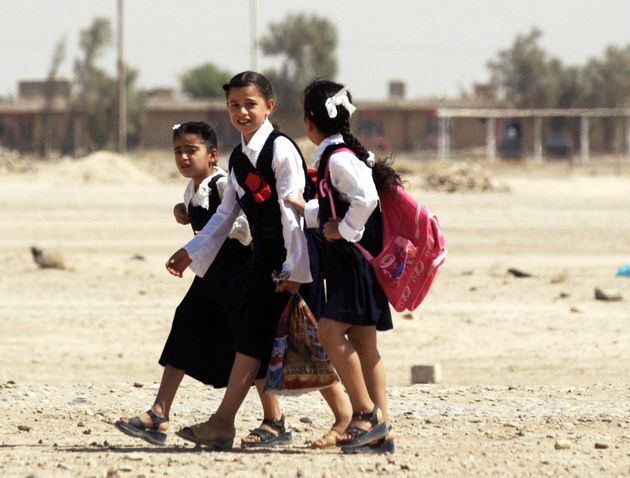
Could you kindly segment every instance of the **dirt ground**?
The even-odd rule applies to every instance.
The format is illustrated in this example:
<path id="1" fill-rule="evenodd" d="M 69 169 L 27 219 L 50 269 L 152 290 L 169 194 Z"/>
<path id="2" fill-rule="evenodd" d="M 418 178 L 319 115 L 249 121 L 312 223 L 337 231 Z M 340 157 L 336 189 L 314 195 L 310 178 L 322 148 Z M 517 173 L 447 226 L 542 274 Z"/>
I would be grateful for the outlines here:
<path id="1" fill-rule="evenodd" d="M 394 456 L 347 456 L 334 451 L 306 450 L 304 441 L 319 436 L 330 425 L 330 416 L 318 393 L 281 399 L 294 435 L 294 446 L 251 453 L 237 448 L 223 453 L 195 450 L 171 433 L 165 447 L 155 448 L 121 434 L 111 425 L 116 418 L 148 409 L 162 371 L 157 362 L 176 307 L 193 277 L 190 272 L 179 280 L 167 274 L 164 261 L 190 237 L 190 229 L 174 223 L 171 206 L 181 200 L 185 181 L 174 178 L 169 158 L 147 170 L 143 161 L 101 153 L 83 160 L 67 160 L 18 172 L 0 170 L 0 302 L 0 477 L 281 476 L 301 477 L 370 476 L 630 476 L 630 277 L 615 276 L 618 266 L 630 263 L 630 164 L 573 166 L 558 162 L 547 164 L 481 163 L 481 170 L 510 191 L 501 192 L 427 191 L 422 179 L 430 166 L 410 160 L 399 161 L 413 194 L 440 218 L 450 253 L 425 303 L 411 314 L 395 314 L 395 330 L 379 335 L 379 347 L 386 367 L 391 414 L 397 434 Z M 171 430 L 205 419 L 218 403 L 222 394 L 186 378 L 172 410 Z M 252 390 L 237 420 L 237 438 L 259 423 L 260 410 Z M 40 269 L 31 258 L 30 246 L 61 253 L 66 269 Z M 440 365 L 443 374 L 439 384 L 411 384 L 412 365 Z M 620 301 L 597 301 L 594 288 L 622 296 Z M 508 269 L 526 272 L 531 277 L 515 277 Z M 449 165 L 434 163 L 431 167 L 440 171 Z"/>

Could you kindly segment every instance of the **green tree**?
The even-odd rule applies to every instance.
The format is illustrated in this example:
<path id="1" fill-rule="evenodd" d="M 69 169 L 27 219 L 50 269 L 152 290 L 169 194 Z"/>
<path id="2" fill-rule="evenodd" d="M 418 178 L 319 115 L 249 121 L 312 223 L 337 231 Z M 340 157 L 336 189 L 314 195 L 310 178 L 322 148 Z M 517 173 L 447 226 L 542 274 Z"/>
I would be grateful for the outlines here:
<path id="1" fill-rule="evenodd" d="M 100 149 L 112 146 L 115 139 L 117 119 L 117 83 L 115 78 L 111 76 L 103 69 L 97 66 L 96 62 L 112 43 L 112 32 L 110 21 L 105 18 L 96 18 L 90 27 L 80 32 L 80 47 L 82 55 L 75 63 L 76 82 L 78 89 L 75 111 L 82 115 L 85 121 L 86 142 L 90 150 Z M 138 74 L 136 70 L 127 66 L 125 70 L 126 74 L 128 126 L 128 144 L 132 146 L 137 143 L 143 117 L 145 94 L 134 86 Z"/>
<path id="2" fill-rule="evenodd" d="M 221 69 L 212 63 L 206 63 L 188 70 L 180 76 L 181 87 L 183 92 L 194 98 L 215 98 L 224 96 L 223 85 L 228 82 L 232 75 L 230 72 Z"/>
<path id="3" fill-rule="evenodd" d="M 539 44 L 542 33 L 538 28 L 533 28 L 527 35 L 519 34 L 510 48 L 498 52 L 497 59 L 489 61 L 487 65 L 491 73 L 491 81 L 497 89 L 500 95 L 512 101 L 516 107 L 530 108 L 554 106 L 558 98 L 560 81 L 559 74 L 563 68 L 562 64 L 559 60 L 551 58 Z"/>
<path id="4" fill-rule="evenodd" d="M 585 103 L 590 106 L 609 107 L 625 107 L 630 106 L 630 45 L 623 48 L 612 46 L 607 47 L 602 59 L 591 59 L 582 70 L 588 90 L 585 96 Z"/>
<path id="5" fill-rule="evenodd" d="M 268 56 L 278 56 L 282 57 L 280 68 L 264 71 L 273 85 L 276 93 L 279 114 L 292 121 L 301 116 L 301 98 L 303 89 L 312 79 L 319 77 L 334 78 L 337 72 L 336 50 L 338 38 L 336 26 L 327 19 L 314 15 L 297 14 L 287 16 L 283 21 L 269 24 L 269 34 L 260 40 L 260 45 L 264 54 Z"/>
<path id="6" fill-rule="evenodd" d="M 584 79 L 585 90 L 581 106 L 590 107 L 606 107 L 611 108 L 630 107 L 630 45 L 624 47 L 608 46 L 601 59 L 591 59 L 582 70 L 582 75 Z M 624 137 L 623 124 L 614 118 L 602 118 L 605 141 L 614 148 L 623 149 Z"/>
<path id="7" fill-rule="evenodd" d="M 94 19 L 91 26 L 79 32 L 79 44 L 82 56 L 75 61 L 75 72 L 78 89 L 77 105 L 80 114 L 84 118 L 85 124 L 86 142 L 90 150 L 102 148 L 106 143 L 109 137 L 107 123 L 112 116 L 112 96 L 116 89 L 112 79 L 101 69 L 96 66 L 96 61 L 112 43 L 112 31 L 110 21 L 106 18 L 99 17 Z M 100 93 L 106 93 L 103 97 Z"/>
<path id="8" fill-rule="evenodd" d="M 58 42 L 55 47 L 51 61 L 51 64 L 46 81 L 44 91 L 44 107 L 42 113 L 42 118 L 43 134 L 41 142 L 38 149 L 43 158 L 47 158 L 52 145 L 54 127 L 51 114 L 55 93 L 55 82 L 58 70 L 65 57 L 65 51 L 66 45 L 65 38 L 61 38 Z"/>

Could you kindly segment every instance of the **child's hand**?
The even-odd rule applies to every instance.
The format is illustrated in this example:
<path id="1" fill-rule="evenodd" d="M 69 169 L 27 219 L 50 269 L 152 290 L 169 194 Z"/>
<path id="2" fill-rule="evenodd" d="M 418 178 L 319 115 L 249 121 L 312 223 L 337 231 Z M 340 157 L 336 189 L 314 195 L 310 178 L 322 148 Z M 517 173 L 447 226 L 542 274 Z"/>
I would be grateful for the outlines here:
<path id="1" fill-rule="evenodd" d="M 176 220 L 179 224 L 186 225 L 190 223 L 190 220 L 187 211 L 187 209 L 184 203 L 179 203 L 174 206 L 173 211 L 174 216 Z"/>
<path id="2" fill-rule="evenodd" d="M 294 199 L 289 197 L 285 197 L 283 200 L 285 204 L 294 208 L 300 215 L 304 214 L 305 205 L 306 203 L 304 199 L 303 195 L 300 194 L 299 197 Z"/>
<path id="3" fill-rule="evenodd" d="M 325 239 L 330 242 L 343 239 L 343 238 L 339 232 L 338 228 L 338 224 L 341 222 L 341 218 L 335 218 L 337 219 L 330 218 L 324 225 L 323 230 L 323 234 Z"/>
<path id="4" fill-rule="evenodd" d="M 281 292 L 285 291 L 294 296 L 298 291 L 301 284 L 300 283 L 288 280 L 281 280 L 276 283 L 276 287 L 275 292 Z"/>
<path id="5" fill-rule="evenodd" d="M 180 278 L 183 276 L 183 272 L 193 261 L 190 259 L 186 250 L 182 248 L 175 252 L 169 259 L 166 264 L 166 268 L 170 274 Z"/>

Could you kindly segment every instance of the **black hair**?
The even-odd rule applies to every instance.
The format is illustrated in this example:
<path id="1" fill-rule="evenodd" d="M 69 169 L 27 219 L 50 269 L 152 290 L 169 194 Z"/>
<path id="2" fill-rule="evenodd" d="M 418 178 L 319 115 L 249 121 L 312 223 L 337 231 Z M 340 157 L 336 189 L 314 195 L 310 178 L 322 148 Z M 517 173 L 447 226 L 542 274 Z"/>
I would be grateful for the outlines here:
<path id="1" fill-rule="evenodd" d="M 173 140 L 183 134 L 194 134 L 200 137 L 203 143 L 209 151 L 213 149 L 218 149 L 218 144 L 216 132 L 214 130 L 208 123 L 201 121 L 189 121 L 173 127 Z"/>
<path id="2" fill-rule="evenodd" d="M 337 114 L 335 118 L 330 118 L 326 105 L 326 101 L 342 89 L 343 85 L 327 80 L 318 79 L 311 82 L 304 90 L 304 114 L 320 132 L 326 135 L 341 134 L 346 145 L 360 158 L 365 159 L 369 158 L 369 153 L 361 143 L 350 131 L 350 112 L 342 105 L 337 105 Z M 391 166 L 392 160 L 388 158 L 375 160 L 372 170 L 372 175 L 377 189 L 382 189 L 391 186 L 402 185 L 402 180 Z M 351 93 L 347 92 L 348 100 L 352 102 Z"/>
<path id="3" fill-rule="evenodd" d="M 249 86 L 251 85 L 256 86 L 260 93 L 267 102 L 275 97 L 273 91 L 270 81 L 263 75 L 253 71 L 245 71 L 240 73 L 239 73 L 232 77 L 229 82 L 223 85 L 223 89 L 227 97 L 231 88 L 235 88 Z"/>

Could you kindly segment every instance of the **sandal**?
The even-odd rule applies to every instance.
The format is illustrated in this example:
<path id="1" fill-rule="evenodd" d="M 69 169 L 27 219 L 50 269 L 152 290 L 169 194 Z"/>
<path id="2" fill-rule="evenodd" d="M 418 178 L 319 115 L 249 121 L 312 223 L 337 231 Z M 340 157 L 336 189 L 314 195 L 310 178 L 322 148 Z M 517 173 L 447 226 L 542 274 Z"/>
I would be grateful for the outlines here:
<path id="1" fill-rule="evenodd" d="M 231 432 L 228 436 L 218 434 L 209 420 L 208 421 L 196 424 L 189 427 L 185 427 L 175 432 L 176 435 L 185 440 L 190 441 L 198 445 L 206 446 L 218 451 L 226 451 L 232 448 L 235 435 L 235 430 L 233 427 Z"/>
<path id="2" fill-rule="evenodd" d="M 336 446 L 342 435 L 335 430 L 331 429 L 322 436 L 322 437 L 312 441 L 307 442 L 307 445 L 311 448 L 316 449 L 320 449 L 332 447 Z"/>
<path id="3" fill-rule="evenodd" d="M 344 447 L 341 449 L 343 453 L 348 454 L 394 454 L 395 448 L 394 438 L 388 438 L 386 437 L 381 439 L 374 443 L 357 447 L 350 448 L 348 447 Z M 390 432 L 393 428 L 389 425 L 388 429 Z"/>
<path id="4" fill-rule="evenodd" d="M 376 404 L 371 412 L 357 412 L 353 414 L 353 420 L 368 421 L 371 425 L 370 429 L 365 430 L 356 426 L 349 426 L 344 434 L 350 438 L 338 440 L 337 445 L 344 448 L 351 448 L 360 447 L 381 439 L 385 438 L 389 432 L 388 427 L 384 421 L 378 422 L 378 408 Z"/>
<path id="5" fill-rule="evenodd" d="M 146 413 L 151 418 L 151 426 L 147 427 L 138 415 L 129 419 L 123 418 L 115 422 L 114 424 L 117 429 L 129 436 L 142 439 L 154 445 L 164 445 L 167 437 L 166 433 L 159 431 L 161 425 L 169 422 L 169 418 L 156 415 L 150 408 Z"/>
<path id="6" fill-rule="evenodd" d="M 258 437 L 259 441 L 248 441 L 244 439 L 241 440 L 241 448 L 247 448 L 264 447 L 284 445 L 288 445 L 292 443 L 292 431 L 286 431 L 285 424 L 285 417 L 283 414 L 280 419 L 275 420 L 266 418 L 262 420 L 262 425 L 266 425 L 277 430 L 277 434 L 261 427 L 250 430 L 249 436 Z"/>
<path id="7" fill-rule="evenodd" d="M 348 454 L 392 454 L 395 452 L 395 448 L 394 439 L 390 439 L 382 438 L 375 443 L 356 447 L 344 447 L 341 449 L 343 453 Z"/>

